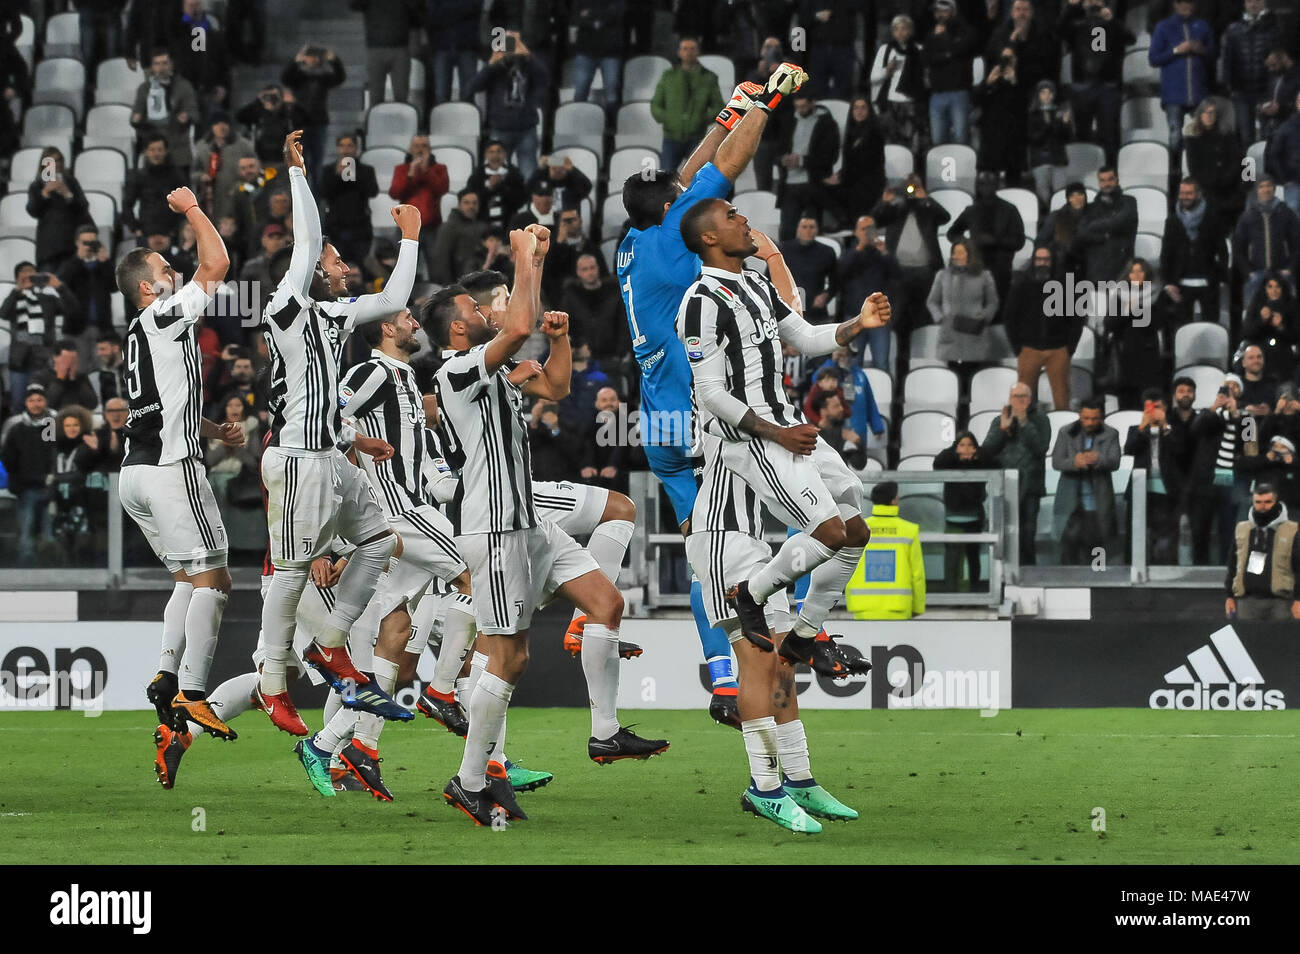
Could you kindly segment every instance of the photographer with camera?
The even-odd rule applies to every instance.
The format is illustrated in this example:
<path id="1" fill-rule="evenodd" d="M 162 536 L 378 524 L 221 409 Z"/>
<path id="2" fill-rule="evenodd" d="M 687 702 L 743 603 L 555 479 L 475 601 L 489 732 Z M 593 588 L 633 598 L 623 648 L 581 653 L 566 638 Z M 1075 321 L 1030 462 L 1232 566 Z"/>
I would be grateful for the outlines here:
<path id="1" fill-rule="evenodd" d="M 1103 0 L 1069 0 L 1058 27 L 1061 39 L 1067 46 L 1072 57 L 1072 80 L 1069 91 L 1077 137 L 1103 146 L 1108 164 L 1117 162 L 1120 138 L 1121 76 L 1126 47 L 1136 39 L 1124 23 Z"/>
<path id="2" fill-rule="evenodd" d="M 113 266 L 108 248 L 100 241 L 97 228 L 92 224 L 86 224 L 77 229 L 76 254 L 63 264 L 56 273 L 58 280 L 72 295 L 78 304 L 77 308 L 69 313 L 64 329 L 64 334 L 75 339 L 83 366 L 90 367 L 98 342 L 103 334 L 113 332 L 111 297 L 116 290 Z"/>
<path id="3" fill-rule="evenodd" d="M 239 109 L 234 117 L 237 122 L 248 127 L 256 156 L 267 169 L 274 167 L 283 170 L 282 146 L 285 139 L 294 129 L 305 128 L 308 120 L 301 107 L 291 96 L 286 96 L 284 89 L 278 84 L 268 84 L 261 89 L 256 99 Z"/>
<path id="4" fill-rule="evenodd" d="M 476 75 L 467 92 L 468 97 L 484 91 L 487 95 L 486 119 L 489 139 L 500 141 L 526 181 L 538 166 L 539 146 L 538 110 L 547 106 L 547 95 L 550 73 L 539 57 L 534 56 L 517 31 L 507 31 L 502 39 L 499 49 L 493 40 L 493 51 L 486 67 Z"/>
<path id="5" fill-rule="evenodd" d="M 283 69 L 280 83 L 290 91 L 303 112 L 303 148 L 306 170 L 318 170 L 323 163 L 329 119 L 328 98 L 329 90 L 342 84 L 346 77 L 344 66 L 331 49 L 309 42 L 297 52 L 294 60 Z"/>
<path id="6" fill-rule="evenodd" d="M 56 412 L 72 405 L 90 408 L 97 407 L 98 396 L 88 377 L 81 372 L 76 342 L 66 337 L 59 340 L 55 346 L 53 355 L 47 367 L 32 375 L 32 382 L 44 387 L 49 407 Z M 50 281 L 57 281 L 52 275 Z"/>
<path id="7" fill-rule="evenodd" d="M 74 230 L 82 222 L 90 219 L 87 201 L 77 180 L 67 172 L 64 156 L 58 148 L 51 146 L 42 150 L 36 176 L 28 188 L 27 214 L 37 220 L 36 235 L 36 260 L 42 270 L 53 271 L 73 253 Z"/>

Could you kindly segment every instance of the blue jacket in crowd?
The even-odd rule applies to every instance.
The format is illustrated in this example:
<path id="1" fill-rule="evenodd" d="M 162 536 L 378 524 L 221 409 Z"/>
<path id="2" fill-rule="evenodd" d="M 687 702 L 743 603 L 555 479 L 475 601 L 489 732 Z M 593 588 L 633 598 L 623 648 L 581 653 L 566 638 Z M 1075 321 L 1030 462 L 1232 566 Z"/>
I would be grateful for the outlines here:
<path id="1" fill-rule="evenodd" d="M 1161 68 L 1161 101 L 1163 105 L 1180 105 L 1193 106 L 1201 102 L 1207 95 L 1207 63 L 1212 62 L 1216 54 L 1215 35 L 1205 20 L 1197 18 L 1183 19 L 1175 14 L 1157 24 L 1152 34 L 1148 57 L 1150 65 Z M 1176 56 L 1173 49 L 1188 39 L 1201 42 L 1205 52 L 1201 54 L 1188 53 Z"/>

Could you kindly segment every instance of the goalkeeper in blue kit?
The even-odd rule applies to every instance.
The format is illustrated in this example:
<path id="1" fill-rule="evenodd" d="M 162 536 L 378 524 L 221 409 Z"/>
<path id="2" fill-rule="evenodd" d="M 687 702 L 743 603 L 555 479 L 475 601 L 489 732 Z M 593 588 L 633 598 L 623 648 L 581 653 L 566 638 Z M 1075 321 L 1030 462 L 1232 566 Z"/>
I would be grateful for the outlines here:
<path id="1" fill-rule="evenodd" d="M 807 80 L 807 74 L 797 65 L 783 62 L 765 84 L 741 83 L 709 132 L 679 170 L 646 171 L 629 176 L 623 187 L 624 204 L 632 226 L 617 251 L 617 273 L 642 380 L 640 416 L 641 440 L 652 470 L 665 487 L 684 535 L 687 531 L 697 492 L 700 462 L 693 453 L 691 370 L 675 325 L 682 298 L 701 273 L 701 261 L 683 242 L 680 227 L 684 212 L 702 199 L 726 197 L 755 152 L 769 114 Z M 727 635 L 708 624 L 699 580 L 691 581 L 691 605 L 714 688 L 709 711 L 716 721 L 738 728 L 737 688 Z"/>

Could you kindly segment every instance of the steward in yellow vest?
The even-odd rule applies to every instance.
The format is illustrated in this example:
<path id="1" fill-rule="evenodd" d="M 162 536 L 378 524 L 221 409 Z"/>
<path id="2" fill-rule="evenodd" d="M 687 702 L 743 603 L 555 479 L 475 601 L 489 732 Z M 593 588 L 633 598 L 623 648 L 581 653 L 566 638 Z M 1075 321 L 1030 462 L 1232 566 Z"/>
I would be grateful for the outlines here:
<path id="1" fill-rule="evenodd" d="M 872 514 L 866 521 L 871 535 L 861 560 L 846 588 L 846 606 L 856 619 L 908 619 L 925 611 L 926 579 L 918 525 L 899 517 L 898 485 L 891 480 L 875 486 L 872 491 Z"/>

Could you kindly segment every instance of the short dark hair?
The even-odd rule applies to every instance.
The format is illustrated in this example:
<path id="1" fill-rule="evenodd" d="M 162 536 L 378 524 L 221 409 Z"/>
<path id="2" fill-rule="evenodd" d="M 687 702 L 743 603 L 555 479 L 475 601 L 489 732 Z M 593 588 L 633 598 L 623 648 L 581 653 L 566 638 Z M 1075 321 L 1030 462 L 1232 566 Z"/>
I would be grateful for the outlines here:
<path id="1" fill-rule="evenodd" d="M 691 206 L 682 217 L 680 229 L 683 241 L 687 248 L 697 255 L 701 255 L 703 251 L 702 234 L 709 228 L 711 215 L 714 204 L 724 200 L 712 198 L 706 198 L 700 200 Z"/>
<path id="2" fill-rule="evenodd" d="M 481 197 L 477 191 L 467 186 L 456 193 L 458 203 L 465 197 L 468 195 L 473 195 L 481 201 Z"/>
<path id="3" fill-rule="evenodd" d="M 144 137 L 144 148 L 146 149 L 155 142 L 161 141 L 170 152 L 170 147 L 166 136 L 159 133 L 151 133 Z"/>
<path id="4" fill-rule="evenodd" d="M 1185 385 L 1191 387 L 1195 393 L 1197 387 L 1194 379 L 1184 375 L 1175 377 L 1172 383 L 1173 389 L 1176 391 L 1178 387 Z"/>
<path id="5" fill-rule="evenodd" d="M 819 381 L 828 378 L 833 378 L 839 381 L 839 374 L 836 368 L 826 367 L 818 371 L 815 376 L 814 380 Z"/>
<path id="6" fill-rule="evenodd" d="M 1180 182 L 1180 186 L 1183 184 L 1189 184 L 1196 188 L 1198 192 L 1203 191 L 1202 187 L 1198 180 L 1189 175 L 1182 178 Z"/>
<path id="7" fill-rule="evenodd" d="M 56 354 L 67 351 L 78 351 L 77 343 L 74 339 L 65 337 L 58 340 L 55 345 L 54 352 Z"/>
<path id="8" fill-rule="evenodd" d="M 509 286 L 509 282 L 505 274 L 496 270 L 482 269 L 465 274 L 458 279 L 457 284 L 473 297 L 477 297 L 478 293 L 496 288 L 502 285 Z"/>
<path id="9" fill-rule="evenodd" d="M 152 275 L 147 262 L 148 256 L 155 253 L 147 247 L 139 247 L 130 251 L 119 263 L 116 269 L 115 276 L 118 288 L 129 304 L 136 308 L 140 306 L 138 287 L 140 282 L 151 281 Z"/>
<path id="10" fill-rule="evenodd" d="M 84 234 L 88 233 L 92 233 L 98 236 L 99 228 L 92 222 L 86 222 L 78 226 L 75 231 L 75 237 L 79 237 Z"/>
<path id="11" fill-rule="evenodd" d="M 1252 492 L 1255 495 L 1269 494 L 1277 496 L 1277 491 L 1273 484 L 1266 482 L 1257 482 Z"/>
<path id="12" fill-rule="evenodd" d="M 289 269 L 293 252 L 293 244 L 291 243 L 272 254 L 267 263 L 267 272 L 272 286 L 278 286 L 283 280 Z"/>
<path id="13" fill-rule="evenodd" d="M 359 145 L 359 139 L 357 134 L 353 132 L 345 132 L 340 134 L 336 138 L 336 145 L 345 140 L 349 140 Z"/>
<path id="14" fill-rule="evenodd" d="M 166 55 L 170 57 L 170 52 L 168 48 L 160 45 L 152 48 L 150 52 L 150 61 L 155 58 L 162 55 Z"/>
<path id="15" fill-rule="evenodd" d="M 382 344 L 383 336 L 382 326 L 386 321 L 391 323 L 392 318 L 383 320 L 363 323 L 357 327 L 357 332 L 362 339 L 372 349 L 377 348 Z"/>
<path id="16" fill-rule="evenodd" d="M 440 289 L 421 307 L 420 322 L 434 337 L 439 344 L 445 347 L 450 346 L 450 324 L 460 316 L 455 305 L 455 299 L 461 295 L 469 294 L 465 287 L 459 284 L 453 284 Z"/>
<path id="17" fill-rule="evenodd" d="M 251 356 L 248 351 L 244 346 L 236 345 L 232 347 L 232 353 L 231 362 L 243 359 L 247 359 L 251 360 Z"/>
<path id="18" fill-rule="evenodd" d="M 28 268 L 35 270 L 36 268 L 35 264 L 29 261 L 20 261 L 15 265 L 13 272 L 15 281 L 23 269 Z"/>
<path id="19" fill-rule="evenodd" d="M 822 390 L 814 396 L 812 404 L 813 411 L 819 415 L 823 413 L 826 404 L 832 399 L 844 401 L 840 391 L 836 390 Z"/>
<path id="20" fill-rule="evenodd" d="M 673 202 L 679 194 L 677 177 L 675 171 L 659 169 L 648 179 L 640 172 L 631 174 L 625 181 L 623 188 L 623 205 L 635 229 L 646 229 L 660 224 L 664 216 L 664 206 Z"/>
<path id="21" fill-rule="evenodd" d="M 111 330 L 104 330 L 99 335 L 97 339 L 97 343 L 102 343 L 107 342 L 121 347 L 122 343 L 121 337 L 115 332 Z"/>
<path id="22" fill-rule="evenodd" d="M 1144 403 L 1147 401 L 1158 401 L 1163 403 L 1167 403 L 1166 397 L 1163 391 L 1157 387 L 1153 387 L 1142 390 L 1141 399 Z"/>
<path id="23" fill-rule="evenodd" d="M 1088 409 L 1089 410 L 1096 410 L 1104 412 L 1104 396 L 1092 395 L 1081 400 L 1079 406 L 1080 410 Z"/>
<path id="24" fill-rule="evenodd" d="M 890 505 L 898 496 L 898 484 L 893 481 L 885 481 L 875 485 L 872 489 L 870 496 L 871 502 L 875 505 Z"/>
<path id="25" fill-rule="evenodd" d="M 1117 167 L 1108 164 L 1101 167 L 1097 170 L 1097 175 L 1099 176 L 1104 173 L 1113 173 L 1117 175 Z"/>
<path id="26" fill-rule="evenodd" d="M 498 139 L 491 139 L 486 142 L 484 146 L 484 156 L 486 155 L 486 151 L 493 146 L 498 146 L 507 151 L 507 160 L 509 151 L 504 142 Z"/>

